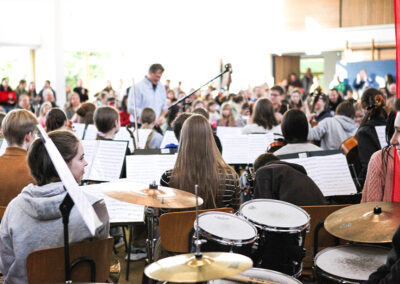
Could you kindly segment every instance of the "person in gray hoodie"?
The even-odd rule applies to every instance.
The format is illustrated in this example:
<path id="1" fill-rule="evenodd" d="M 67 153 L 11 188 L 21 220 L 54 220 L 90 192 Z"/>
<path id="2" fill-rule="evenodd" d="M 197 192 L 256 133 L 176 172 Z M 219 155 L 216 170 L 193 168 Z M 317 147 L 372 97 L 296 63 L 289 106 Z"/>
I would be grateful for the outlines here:
<path id="1" fill-rule="evenodd" d="M 4 283 L 10 283 L 17 284 L 28 283 L 26 267 L 26 258 L 33 251 L 52 247 L 63 246 L 63 227 L 61 214 L 59 207 L 65 196 L 66 192 L 48 155 L 43 143 L 40 139 L 36 139 L 33 143 L 28 154 L 28 164 L 37 185 L 30 184 L 24 188 L 20 194 L 10 202 L 2 219 L 0 229 L 0 269 L 6 277 Z M 96 231 L 95 236 L 92 237 L 77 209 L 73 207 L 69 217 L 69 243 L 81 242 L 85 240 L 98 239 L 108 237 L 109 233 L 109 219 L 104 200 L 97 197 L 86 194 L 89 201 L 103 224 Z M 72 132 L 59 130 L 50 132 L 49 136 L 57 147 L 72 173 L 76 181 L 80 183 L 84 173 L 84 169 L 87 164 L 84 158 L 83 146 Z"/>
<path id="2" fill-rule="evenodd" d="M 342 143 L 348 138 L 355 135 L 357 130 L 357 126 L 354 120 L 355 111 L 354 107 L 351 102 L 346 101 L 339 104 L 337 108 L 335 116 L 330 118 L 327 118 L 319 122 L 317 126 L 313 127 L 309 127 L 308 140 L 321 140 L 321 148 L 325 150 L 338 150 Z"/>

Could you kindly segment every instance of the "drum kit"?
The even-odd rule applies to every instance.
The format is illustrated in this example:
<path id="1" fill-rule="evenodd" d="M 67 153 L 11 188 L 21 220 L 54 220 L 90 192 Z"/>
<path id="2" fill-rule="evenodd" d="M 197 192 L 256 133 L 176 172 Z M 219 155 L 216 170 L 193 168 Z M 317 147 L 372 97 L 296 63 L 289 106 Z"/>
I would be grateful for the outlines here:
<path id="1" fill-rule="evenodd" d="M 195 233 L 193 237 L 192 253 L 169 257 L 153 262 L 154 235 L 153 228 L 155 213 L 146 216 L 151 224 L 148 228 L 148 265 L 145 269 L 145 274 L 151 279 L 161 281 L 183 283 L 208 281 L 213 284 L 238 283 L 254 283 L 258 284 L 279 283 L 302 283 L 297 280 L 302 271 L 302 260 L 305 254 L 304 244 L 306 234 L 310 226 L 310 216 L 301 208 L 292 204 L 277 200 L 261 199 L 251 200 L 243 203 L 236 215 L 220 212 L 208 212 L 198 215 L 198 207 L 204 202 L 197 195 L 197 186 L 195 195 L 181 190 L 165 187 L 158 187 L 153 184 L 148 187 L 130 182 L 117 189 L 111 185 L 102 191 L 109 196 L 124 201 L 149 207 L 169 209 L 196 208 L 196 220 L 194 224 Z M 386 262 L 389 248 L 371 245 L 368 243 L 390 243 L 393 236 L 400 222 L 400 205 L 396 203 L 377 202 L 359 204 L 346 207 L 333 213 L 326 218 L 324 225 L 329 233 L 341 239 L 357 243 L 325 249 L 319 252 L 314 259 L 315 274 L 319 283 L 359 283 L 368 279 L 369 275 Z"/>

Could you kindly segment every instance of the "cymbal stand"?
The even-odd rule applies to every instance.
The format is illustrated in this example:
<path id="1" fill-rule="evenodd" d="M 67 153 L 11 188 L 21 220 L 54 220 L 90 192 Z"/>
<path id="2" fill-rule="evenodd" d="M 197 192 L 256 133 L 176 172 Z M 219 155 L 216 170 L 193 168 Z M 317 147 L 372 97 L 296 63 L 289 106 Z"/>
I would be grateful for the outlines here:
<path id="1" fill-rule="evenodd" d="M 195 255 L 196 259 L 201 259 L 202 257 L 201 249 L 201 245 L 203 242 L 203 241 L 199 239 L 199 227 L 198 201 L 198 186 L 196 183 L 195 187 L 196 203 L 196 219 L 195 234 L 195 238 L 196 240 L 194 241 L 195 247 L 196 248 Z"/>

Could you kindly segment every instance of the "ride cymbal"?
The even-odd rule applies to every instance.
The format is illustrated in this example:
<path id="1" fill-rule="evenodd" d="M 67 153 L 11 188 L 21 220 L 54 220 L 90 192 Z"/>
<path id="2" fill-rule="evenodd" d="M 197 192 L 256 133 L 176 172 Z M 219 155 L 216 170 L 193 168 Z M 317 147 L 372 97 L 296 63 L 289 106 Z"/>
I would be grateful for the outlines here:
<path id="1" fill-rule="evenodd" d="M 185 191 L 168 187 L 158 186 L 158 189 L 151 189 L 148 185 L 127 181 L 122 182 L 110 182 L 102 184 L 101 188 L 103 193 L 113 198 L 126 202 L 151 207 L 173 209 L 190 208 L 196 206 L 196 199 L 195 195 Z M 200 206 L 204 201 L 199 197 L 198 202 Z"/>
<path id="2" fill-rule="evenodd" d="M 176 282 L 199 282 L 222 278 L 236 275 L 252 267 L 253 263 L 251 259 L 242 255 L 233 253 L 217 252 L 202 253 L 201 258 L 196 258 L 195 254 L 184 254 L 162 259 L 149 265 L 145 269 L 145 274 L 150 278 L 161 281 Z"/>
<path id="3" fill-rule="evenodd" d="M 369 202 L 346 207 L 334 212 L 327 217 L 324 223 L 325 229 L 331 234 L 339 238 L 350 241 L 365 243 L 387 243 L 391 242 L 394 234 L 400 224 L 400 202 Z"/>

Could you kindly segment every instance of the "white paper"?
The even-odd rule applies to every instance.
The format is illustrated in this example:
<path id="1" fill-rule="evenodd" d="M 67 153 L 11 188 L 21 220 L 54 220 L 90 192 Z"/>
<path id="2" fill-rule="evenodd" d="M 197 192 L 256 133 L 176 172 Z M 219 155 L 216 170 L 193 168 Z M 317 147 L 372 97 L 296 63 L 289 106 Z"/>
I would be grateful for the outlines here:
<path id="1" fill-rule="evenodd" d="M 269 145 L 274 141 L 272 133 L 267 133 L 265 134 L 255 134 L 243 135 L 243 134 L 231 136 L 221 136 L 220 138 L 223 149 L 222 155 L 224 160 L 229 164 L 248 164 L 253 163 L 256 158 L 261 154 L 265 153 Z"/>
<path id="2" fill-rule="evenodd" d="M 164 136 L 160 147 L 161 149 L 165 148 L 165 146 L 169 144 L 173 144 L 178 145 L 179 143 L 179 141 L 177 140 L 173 131 L 167 130 L 164 134 Z"/>
<path id="3" fill-rule="evenodd" d="M 282 160 L 286 162 L 302 165 L 306 170 L 309 177 L 317 184 L 324 196 L 347 195 L 352 194 L 356 194 L 357 192 L 356 188 L 352 179 L 345 155 L 343 154 L 333 154 L 335 155 L 318 156 L 306 158 L 288 159 Z"/>
<path id="4" fill-rule="evenodd" d="M 216 135 L 221 139 L 221 137 L 228 136 L 234 136 L 241 135 L 242 133 L 242 127 L 230 127 L 218 126 L 216 131 Z"/>
<path id="5" fill-rule="evenodd" d="M 102 224 L 94 210 L 92 206 L 87 199 L 85 195 L 79 187 L 76 181 L 67 165 L 52 140 L 48 136 L 42 126 L 38 123 L 37 127 L 41 135 L 45 141 L 44 145 L 55 168 L 64 186 L 69 194 L 81 216 L 93 237 L 97 228 Z"/>
<path id="6" fill-rule="evenodd" d="M 121 127 L 117 134 L 115 135 L 114 140 L 127 141 L 129 142 L 129 148 L 132 154 L 134 151 L 134 147 L 133 140 L 130 135 L 126 127 Z"/>
<path id="7" fill-rule="evenodd" d="M 96 140 L 97 136 L 97 131 L 98 133 L 96 126 L 92 124 L 89 124 L 87 128 L 85 133 L 84 140 Z"/>
<path id="8" fill-rule="evenodd" d="M 151 184 L 154 180 L 158 184 L 163 173 L 168 170 L 173 169 L 176 161 L 177 155 L 165 154 L 166 155 L 159 154 L 161 155 L 132 155 L 126 157 L 127 179 L 136 182 L 146 184 Z"/>
<path id="9" fill-rule="evenodd" d="M 97 140 L 82 140 L 81 142 L 84 149 L 84 157 L 86 161 L 88 164 L 85 169 L 85 173 L 83 177 L 83 180 L 88 180 L 89 178 L 90 170 L 92 166 L 94 157 L 95 157 L 95 153 L 97 148 L 98 142 Z"/>
<path id="10" fill-rule="evenodd" d="M 383 148 L 388 145 L 386 141 L 386 136 L 385 132 L 386 126 L 375 126 L 375 128 L 381 147 L 382 148 Z"/>
<path id="11" fill-rule="evenodd" d="M 148 137 L 152 131 L 152 129 L 140 129 L 138 130 L 139 136 L 139 142 L 137 142 L 137 146 L 141 149 L 145 149 L 146 142 Z M 136 141 L 137 141 L 137 137 L 135 136 Z"/>
<path id="12" fill-rule="evenodd" d="M 144 222 L 144 212 L 145 206 L 133 204 L 121 201 L 110 197 L 106 195 L 102 192 L 102 188 L 106 185 L 110 186 L 112 184 L 105 183 L 97 184 L 85 186 L 81 186 L 81 189 L 88 192 L 92 195 L 97 196 L 104 199 L 108 212 L 110 219 L 110 223 L 123 223 Z M 115 183 L 115 186 L 118 186 L 118 183 Z"/>
<path id="13" fill-rule="evenodd" d="M 72 126 L 73 131 L 78 138 L 82 140 L 84 130 L 85 126 L 85 124 L 79 123 L 73 123 Z"/>
<path id="14" fill-rule="evenodd" d="M 4 139 L 3 138 L 0 142 L 2 142 L 0 148 L 0 156 L 4 154 L 8 145 L 6 140 Z"/>

